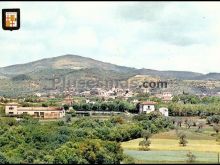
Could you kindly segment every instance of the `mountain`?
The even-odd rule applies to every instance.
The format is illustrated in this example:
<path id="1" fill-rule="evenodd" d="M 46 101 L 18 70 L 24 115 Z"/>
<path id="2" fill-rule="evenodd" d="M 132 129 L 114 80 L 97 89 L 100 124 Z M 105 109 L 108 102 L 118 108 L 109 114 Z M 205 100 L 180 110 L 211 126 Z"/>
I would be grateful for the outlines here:
<path id="1" fill-rule="evenodd" d="M 160 71 L 148 69 L 141 69 L 137 71 L 140 73 L 138 74 L 146 75 L 161 76 L 159 77 L 166 78 L 170 78 L 185 79 L 193 79 L 194 77 L 203 76 L 203 74 L 194 72 L 184 71 Z"/>
<path id="2" fill-rule="evenodd" d="M 97 68 L 103 70 L 109 70 L 121 73 L 129 73 L 132 75 L 146 75 L 159 76 L 165 78 L 189 79 L 193 79 L 194 77 L 198 77 L 202 78 L 203 74 L 199 73 L 192 72 L 178 71 L 162 71 L 147 69 L 139 69 L 121 66 L 104 62 L 85 57 L 83 57 L 76 55 L 63 55 L 65 56 L 60 56 L 51 58 L 47 58 L 40 60 L 24 64 L 21 64 L 9 66 L 1 68 L 0 69 L 0 76 L 11 75 L 28 74 L 38 72 L 42 70 L 57 70 L 59 69 L 76 70 L 92 68 Z"/>
<path id="3" fill-rule="evenodd" d="M 220 80 L 220 73 L 207 73 L 209 74 L 202 75 L 195 77 L 194 78 L 194 79 L 199 80 Z"/>
<path id="4" fill-rule="evenodd" d="M 102 80 L 110 82 L 113 80 L 120 81 L 125 81 L 134 80 L 141 81 L 145 79 L 149 81 L 152 80 L 163 80 L 169 82 L 169 86 L 168 90 L 178 92 L 187 91 L 194 93 L 203 93 L 204 91 L 213 92 L 219 91 L 220 87 L 220 73 L 213 73 L 205 74 L 193 72 L 185 71 L 163 71 L 148 69 L 139 69 L 122 66 L 119 66 L 114 64 L 103 62 L 89 58 L 83 57 L 76 55 L 64 55 L 59 57 L 48 58 L 28 63 L 9 66 L 0 68 L 0 95 L 21 95 L 21 93 L 30 93 L 39 91 L 43 92 L 47 92 L 47 88 L 52 82 L 48 80 L 54 79 L 55 76 L 61 78 L 65 78 L 65 83 L 69 82 L 73 82 L 76 80 Z M 206 80 L 217 80 L 212 82 L 210 82 Z"/>
<path id="5" fill-rule="evenodd" d="M 83 57 L 76 55 L 63 55 L 65 56 L 60 56 L 51 58 L 47 58 L 40 60 L 24 64 L 21 64 L 9 66 L 1 68 L 0 69 L 0 74 L 6 74 L 10 75 L 19 74 L 25 74 L 42 70 L 49 69 L 71 69 L 76 70 L 88 68 L 97 68 L 107 70 L 111 70 L 121 72 L 127 72 L 135 70 L 134 68 L 125 67 L 119 66 L 112 64 L 99 61 L 89 58 Z"/>

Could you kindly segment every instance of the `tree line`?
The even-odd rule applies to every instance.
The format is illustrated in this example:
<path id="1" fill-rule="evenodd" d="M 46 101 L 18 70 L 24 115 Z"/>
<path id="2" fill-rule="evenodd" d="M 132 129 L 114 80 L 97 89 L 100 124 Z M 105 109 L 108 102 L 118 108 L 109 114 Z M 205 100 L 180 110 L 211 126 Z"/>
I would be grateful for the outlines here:
<path id="1" fill-rule="evenodd" d="M 114 111 L 123 112 L 128 111 L 133 113 L 137 113 L 138 111 L 138 110 L 135 104 L 127 102 L 128 101 L 114 101 L 110 102 L 97 102 L 93 104 L 91 103 L 77 103 L 73 105 L 73 109 L 77 111 Z"/>

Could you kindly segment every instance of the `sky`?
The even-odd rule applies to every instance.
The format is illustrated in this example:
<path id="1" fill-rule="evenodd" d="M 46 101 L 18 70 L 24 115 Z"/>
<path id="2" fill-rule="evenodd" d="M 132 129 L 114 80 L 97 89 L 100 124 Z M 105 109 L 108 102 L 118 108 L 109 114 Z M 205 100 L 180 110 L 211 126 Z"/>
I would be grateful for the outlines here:
<path id="1" fill-rule="evenodd" d="M 69 54 L 73 54 L 91 58 L 102 61 L 124 66 L 161 70 L 166 70 L 191 71 L 203 73 L 216 72 L 220 72 L 220 2 L 0 2 L 0 9 L 7 8 L 20 8 L 21 12 L 21 26 L 20 30 L 14 31 L 5 31 L 0 27 L 0 67 L 16 64 L 25 63 L 45 58 L 54 57 Z"/>

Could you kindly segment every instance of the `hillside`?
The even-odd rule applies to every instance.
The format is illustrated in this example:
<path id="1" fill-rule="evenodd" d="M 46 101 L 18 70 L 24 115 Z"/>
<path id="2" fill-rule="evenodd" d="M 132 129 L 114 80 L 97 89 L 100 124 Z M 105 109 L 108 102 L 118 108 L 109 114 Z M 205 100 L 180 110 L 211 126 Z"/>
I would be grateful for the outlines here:
<path id="1" fill-rule="evenodd" d="M 209 73 L 205 75 L 201 75 L 197 77 L 194 77 L 194 79 L 199 80 L 220 80 L 220 73 Z"/>
<path id="2" fill-rule="evenodd" d="M 24 64 L 21 64 L 4 67 L 0 68 L 0 76 L 4 77 L 5 76 L 9 75 L 7 76 L 22 74 L 29 74 L 37 72 L 43 70 L 55 70 L 59 69 L 76 70 L 94 68 L 106 70 L 110 70 L 121 73 L 129 73 L 132 75 L 145 75 L 158 76 L 164 78 L 173 78 L 187 80 L 185 79 L 202 80 L 206 80 L 211 79 L 220 80 L 220 73 L 215 73 L 203 74 L 194 72 L 186 71 L 161 71 L 149 69 L 144 69 L 146 68 L 140 69 L 132 68 L 128 67 L 120 66 L 114 64 L 103 62 L 89 58 L 76 55 L 62 55 L 64 56 L 60 56 L 51 58 L 47 58 L 40 60 Z"/>
<path id="3" fill-rule="evenodd" d="M 214 93 L 219 91 L 220 73 L 215 73 L 203 74 L 194 72 L 184 71 L 161 71 L 149 69 L 139 69 L 121 66 L 99 61 L 89 58 L 83 57 L 76 55 L 65 55 L 51 58 L 47 58 L 40 60 L 24 64 L 14 65 L 6 67 L 0 68 L 0 77 L 1 81 L 0 86 L 0 95 L 6 94 L 7 95 L 19 95 L 22 93 L 28 93 L 32 92 L 41 91 L 47 92 L 45 87 L 51 85 L 51 82 L 47 81 L 57 77 L 65 77 L 66 82 L 70 81 L 72 82 L 78 80 L 123 80 L 128 81 L 132 80 L 143 81 L 147 79 L 150 80 L 160 80 L 169 82 L 168 90 L 176 93 L 183 91 L 188 91 L 193 93 L 214 92 Z M 211 88 L 208 80 L 212 80 L 213 84 Z"/>
<path id="4" fill-rule="evenodd" d="M 157 76 L 165 78 L 170 78 L 185 79 L 193 79 L 194 77 L 203 76 L 203 74 L 194 72 L 180 71 L 160 71 L 148 69 L 141 69 L 137 71 L 139 72 L 137 73 L 144 75 L 148 75 Z"/>
<path id="5" fill-rule="evenodd" d="M 18 74 L 24 74 L 34 72 L 41 70 L 50 69 L 71 69 L 76 70 L 88 68 L 97 68 L 101 69 L 117 71 L 122 72 L 126 72 L 136 70 L 132 68 L 119 66 L 112 64 L 99 61 L 89 58 L 83 57 L 76 55 L 63 55 L 65 56 L 60 56 L 51 58 L 47 58 L 40 60 L 24 64 L 21 64 L 9 66 L 1 68 L 0 69 L 0 74 L 6 74 L 11 75 Z"/>

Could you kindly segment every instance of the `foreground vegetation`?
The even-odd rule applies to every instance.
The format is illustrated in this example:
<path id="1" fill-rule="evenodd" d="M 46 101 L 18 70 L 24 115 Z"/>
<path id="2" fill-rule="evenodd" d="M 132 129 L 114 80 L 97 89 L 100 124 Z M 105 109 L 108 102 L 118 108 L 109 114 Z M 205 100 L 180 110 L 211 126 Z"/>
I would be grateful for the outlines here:
<path id="1" fill-rule="evenodd" d="M 63 105 L 64 109 L 68 110 L 65 118 L 59 121 L 39 121 L 28 116 L 22 116 L 23 118 L 19 120 L 12 118 L 4 117 L 4 107 L 0 105 L 0 140 L 0 163 L 53 163 L 66 164 L 70 163 L 85 164 L 91 164 L 96 163 L 103 164 L 130 163 L 134 162 L 139 163 L 159 163 L 163 162 L 172 163 L 180 163 L 188 161 L 202 162 L 203 163 L 217 162 L 217 155 L 220 151 L 219 147 L 220 139 L 220 106 L 218 97 L 207 97 L 201 98 L 192 95 L 185 94 L 173 97 L 172 102 L 164 103 L 159 99 L 151 98 L 148 96 L 139 96 L 126 101 L 117 99 L 104 101 L 93 97 L 95 103 L 87 103 L 82 97 L 76 98 L 81 101 L 76 103 L 71 107 Z M 158 102 L 156 109 L 160 107 L 168 107 L 170 117 L 163 117 L 158 111 L 148 114 L 137 115 L 138 109 L 138 103 L 136 106 L 132 101 L 133 99 L 144 100 L 150 99 Z M 18 102 L 23 106 L 62 106 L 63 99 L 57 98 L 42 100 L 36 97 L 29 97 L 25 99 L 20 98 Z M 123 113 L 120 115 L 104 117 L 104 121 L 100 116 L 84 117 L 78 117 L 75 112 L 80 110 L 89 111 L 109 111 L 132 112 L 130 113 Z M 12 101 L 3 99 L 1 102 L 7 103 Z"/>
<path id="2" fill-rule="evenodd" d="M 147 128 L 153 133 L 169 130 L 169 129 L 173 128 L 172 121 L 159 115 L 153 120 L 152 115 L 148 115 L 149 120 L 146 122 L 141 120 L 133 119 L 124 120 L 122 116 L 116 116 L 104 121 L 90 118 L 89 117 L 75 118 L 51 122 L 40 122 L 36 119 L 32 119 L 31 117 L 25 116 L 20 120 L 16 120 L 13 118 L 2 117 L 0 120 L 0 163 L 60 163 L 65 164 L 69 163 L 92 164 L 96 163 L 103 164 L 117 164 L 125 161 L 126 157 L 123 153 L 123 150 L 120 145 L 121 142 L 139 138 L 143 130 Z"/>

